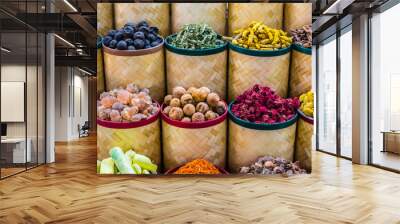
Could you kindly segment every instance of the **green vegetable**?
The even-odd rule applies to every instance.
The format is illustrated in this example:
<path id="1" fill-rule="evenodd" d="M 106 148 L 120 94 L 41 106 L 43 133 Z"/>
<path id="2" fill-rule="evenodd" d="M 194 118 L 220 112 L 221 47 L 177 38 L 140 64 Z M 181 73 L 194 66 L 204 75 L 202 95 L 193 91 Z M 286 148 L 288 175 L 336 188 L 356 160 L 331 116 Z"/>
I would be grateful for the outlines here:
<path id="1" fill-rule="evenodd" d="M 132 168 L 135 170 L 136 174 L 142 174 L 142 169 L 138 164 L 134 163 L 133 165 L 132 163 Z"/>
<path id="2" fill-rule="evenodd" d="M 143 170 L 142 174 L 149 174 L 151 173 L 147 170 Z"/>
<path id="3" fill-rule="evenodd" d="M 114 162 L 112 158 L 106 158 L 101 161 L 100 168 L 100 174 L 114 174 Z"/>
<path id="4" fill-rule="evenodd" d="M 101 161 L 99 160 L 97 160 L 97 171 L 95 172 L 100 173 Z"/>
<path id="5" fill-rule="evenodd" d="M 178 32 L 176 36 L 173 36 L 170 44 L 175 47 L 179 48 L 188 49 L 202 49 L 215 48 L 224 43 L 221 39 L 218 39 L 218 35 L 209 25 L 205 24 L 189 24 L 184 26 L 180 32 Z"/>
<path id="6" fill-rule="evenodd" d="M 145 156 L 140 154 L 136 154 L 133 160 L 132 159 L 132 163 L 139 165 L 142 169 L 144 169 L 148 170 L 152 172 L 156 172 L 157 168 L 157 165 L 153 164 L 149 158 Z"/>
<path id="7" fill-rule="evenodd" d="M 125 152 L 125 156 L 129 159 L 130 163 L 132 163 L 132 161 L 134 158 L 136 154 L 133 150 L 129 150 Z"/>
<path id="8" fill-rule="evenodd" d="M 125 155 L 123 151 L 120 147 L 113 147 L 115 148 L 111 148 L 109 152 L 111 157 L 114 161 L 118 169 L 121 173 L 122 174 L 136 174 L 134 170 L 132 168 L 129 160 Z"/>

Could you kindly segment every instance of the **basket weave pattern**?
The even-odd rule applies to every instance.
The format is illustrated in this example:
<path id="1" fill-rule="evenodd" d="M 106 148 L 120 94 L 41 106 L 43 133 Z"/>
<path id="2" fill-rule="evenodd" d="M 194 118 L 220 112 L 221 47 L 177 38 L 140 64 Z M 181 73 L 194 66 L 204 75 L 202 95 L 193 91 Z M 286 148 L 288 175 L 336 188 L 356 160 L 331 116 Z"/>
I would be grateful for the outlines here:
<path id="1" fill-rule="evenodd" d="M 116 28 L 120 28 L 124 26 L 128 22 L 137 23 L 144 20 L 148 22 L 150 26 L 157 26 L 160 30 L 159 34 L 166 37 L 169 33 L 169 3 L 133 3 L 135 4 L 129 3 L 114 3 L 115 19 L 115 24 Z"/>
<path id="2" fill-rule="evenodd" d="M 292 50 L 291 66 L 290 71 L 290 77 L 289 86 L 290 84 L 289 92 L 290 90 L 289 96 L 292 97 L 298 96 L 310 90 L 311 90 L 312 80 L 312 63 L 311 65 L 312 56 L 295 50 Z"/>
<path id="3" fill-rule="evenodd" d="M 310 25 L 312 22 L 312 3 L 285 3 L 284 10 L 284 27 L 286 31 L 290 31 L 292 29 L 296 29 L 301 28 L 305 25 Z"/>
<path id="4" fill-rule="evenodd" d="M 239 125 L 230 120 L 229 123 L 229 167 L 232 172 L 237 172 L 240 167 L 249 165 L 254 162 L 258 158 L 267 155 L 277 157 L 281 157 L 291 161 L 293 160 L 296 129 L 296 125 L 295 123 L 288 127 L 276 130 L 258 130 L 246 128 Z"/>
<path id="5" fill-rule="evenodd" d="M 107 128 L 97 124 L 97 158 L 100 160 L 109 157 L 109 150 L 113 147 L 117 146 L 121 147 L 124 151 L 132 149 L 136 152 L 147 156 L 152 159 L 152 161 L 159 165 L 160 165 L 161 161 L 161 155 L 160 132 L 160 123 L 158 118 L 157 120 L 147 125 L 139 127 L 133 128 L 123 129 L 119 129 Z"/>
<path id="6" fill-rule="evenodd" d="M 250 3 L 252 4 L 244 3 L 229 3 L 229 17 L 228 22 L 229 32 L 229 36 L 232 36 L 235 30 L 247 27 L 252 21 L 261 21 L 266 25 L 272 28 L 277 29 L 281 29 L 283 21 L 283 3 Z"/>
<path id="7" fill-rule="evenodd" d="M 172 88 L 176 86 L 182 86 L 187 89 L 192 86 L 197 87 L 206 86 L 217 93 L 222 97 L 225 98 L 226 92 L 226 78 L 227 50 L 216 54 L 201 56 L 190 56 L 177 54 L 167 50 L 166 56 L 167 66 L 167 84 L 168 92 L 172 92 Z"/>
<path id="8" fill-rule="evenodd" d="M 97 6 L 97 33 L 102 36 L 105 36 L 108 32 L 109 30 L 113 29 L 113 4 L 111 3 L 98 3 Z"/>
<path id="9" fill-rule="evenodd" d="M 286 97 L 288 90 L 289 73 L 290 53 L 273 57 L 256 57 L 243 54 L 230 50 L 229 53 L 229 84 L 228 82 L 229 99 L 232 100 L 245 91 L 257 83 L 272 88 L 282 97 Z"/>
<path id="10" fill-rule="evenodd" d="M 120 56 L 114 55 L 104 52 L 104 57 L 106 81 L 106 86 L 107 90 L 123 87 L 130 83 L 134 83 L 143 88 L 149 88 L 150 90 L 151 97 L 160 103 L 163 98 L 165 89 L 164 56 L 164 51 L 160 50 L 154 53 L 138 56 Z"/>
<path id="11" fill-rule="evenodd" d="M 163 149 L 164 167 L 167 170 L 181 165 L 194 159 L 203 158 L 218 166 L 223 167 L 225 166 L 226 146 L 226 133 L 227 123 L 226 120 L 218 124 L 210 127 L 197 129 L 181 128 L 173 126 L 162 120 Z"/>
<path id="12" fill-rule="evenodd" d="M 226 22 L 225 17 L 226 3 L 209 3 L 205 4 L 199 3 L 171 3 L 171 9 L 172 33 L 177 33 L 181 29 L 183 25 L 187 24 L 198 23 L 204 23 L 210 25 L 217 33 L 222 35 L 225 34 L 225 28 Z"/>
<path id="13" fill-rule="evenodd" d="M 104 77 L 103 62 L 103 58 L 102 51 L 101 49 L 97 49 L 97 93 L 98 95 L 105 91 L 105 86 Z"/>
<path id="14" fill-rule="evenodd" d="M 298 121 L 297 126 L 296 144 L 295 155 L 295 160 L 299 161 L 301 166 L 309 172 L 311 172 L 312 164 L 312 157 L 311 153 L 312 149 L 312 141 L 313 129 L 313 125 L 307 122 L 300 118 Z"/>

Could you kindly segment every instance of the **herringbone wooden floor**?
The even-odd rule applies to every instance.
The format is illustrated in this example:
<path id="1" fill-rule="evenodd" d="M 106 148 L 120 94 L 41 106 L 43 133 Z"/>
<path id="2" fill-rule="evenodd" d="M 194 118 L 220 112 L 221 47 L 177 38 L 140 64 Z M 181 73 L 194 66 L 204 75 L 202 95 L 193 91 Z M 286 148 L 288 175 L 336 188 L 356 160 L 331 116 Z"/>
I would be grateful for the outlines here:
<path id="1" fill-rule="evenodd" d="M 352 165 L 351 162 L 318 152 L 314 152 L 313 174 L 289 178 L 273 177 L 246 177 L 208 178 L 180 178 L 162 177 L 158 178 L 112 177 L 100 177 L 95 174 L 96 148 L 96 140 L 92 137 L 80 141 L 57 145 L 57 163 L 40 167 L 7 179 L 0 181 L 0 223 L 164 223 L 326 223 L 370 223 L 377 224 L 400 223 L 400 175 L 367 166 Z"/>

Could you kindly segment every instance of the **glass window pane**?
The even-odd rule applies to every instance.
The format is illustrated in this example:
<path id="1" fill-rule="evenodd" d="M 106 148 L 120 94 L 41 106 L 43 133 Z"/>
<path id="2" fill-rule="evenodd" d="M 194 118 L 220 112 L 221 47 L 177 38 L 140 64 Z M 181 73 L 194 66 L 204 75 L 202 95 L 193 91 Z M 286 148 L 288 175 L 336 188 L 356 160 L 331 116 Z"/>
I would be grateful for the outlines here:
<path id="1" fill-rule="evenodd" d="M 333 40 L 319 46 L 318 51 L 318 95 L 318 142 L 318 149 L 332 153 L 336 153 L 336 41 L 334 37 Z"/>

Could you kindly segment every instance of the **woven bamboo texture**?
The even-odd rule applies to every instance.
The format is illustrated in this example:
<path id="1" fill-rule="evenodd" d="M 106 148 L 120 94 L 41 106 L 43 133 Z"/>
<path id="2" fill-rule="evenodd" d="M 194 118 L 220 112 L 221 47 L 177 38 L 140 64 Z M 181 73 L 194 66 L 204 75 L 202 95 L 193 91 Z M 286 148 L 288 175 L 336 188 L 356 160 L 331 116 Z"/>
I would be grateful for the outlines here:
<path id="1" fill-rule="evenodd" d="M 109 157 L 109 151 L 112 147 L 119 146 L 125 151 L 132 149 L 136 152 L 148 156 L 155 163 L 159 165 L 161 164 L 161 155 L 160 132 L 160 123 L 158 118 L 157 120 L 147 125 L 139 127 L 126 129 L 116 129 L 108 128 L 98 125 L 97 126 L 97 159 L 101 160 L 102 159 Z"/>
<path id="2" fill-rule="evenodd" d="M 194 159 L 203 158 L 221 167 L 225 167 L 226 153 L 226 144 L 227 120 L 211 127 L 195 129 L 183 128 L 176 127 L 169 124 L 162 120 L 163 150 L 164 168 L 167 170 L 181 165 Z"/>
<path id="3" fill-rule="evenodd" d="M 229 9 L 228 11 L 229 15 L 228 24 L 229 32 L 229 36 L 232 36 L 235 30 L 247 27 L 252 21 L 260 21 L 272 28 L 278 29 L 282 29 L 283 19 L 283 3 L 230 3 L 228 5 Z"/>
<path id="4" fill-rule="evenodd" d="M 104 73 L 103 64 L 103 60 L 102 51 L 101 49 L 97 49 L 97 93 L 98 95 L 105 91 L 105 86 Z"/>
<path id="5" fill-rule="evenodd" d="M 167 86 L 168 92 L 172 92 L 172 89 L 176 86 L 183 86 L 184 88 L 188 88 L 192 86 L 197 87 L 207 86 L 208 88 L 217 93 L 222 97 L 225 98 L 226 94 L 226 85 L 227 63 L 227 50 L 216 54 L 201 56 L 188 56 L 179 54 L 166 50 L 167 72 Z"/>
<path id="6" fill-rule="evenodd" d="M 289 97 L 299 96 L 307 91 L 311 90 L 312 86 L 312 63 L 311 65 L 312 56 L 292 49 L 291 58 L 290 74 L 289 83 Z"/>
<path id="7" fill-rule="evenodd" d="M 226 22 L 225 15 L 226 7 L 226 3 L 206 3 L 208 4 L 200 3 L 171 3 L 171 13 L 172 33 L 177 33 L 185 24 L 198 23 L 204 23 L 210 25 L 218 34 L 225 35 Z"/>
<path id="8" fill-rule="evenodd" d="M 120 28 L 124 26 L 128 22 L 137 23 L 144 20 L 148 22 L 150 26 L 157 26 L 160 31 L 160 35 L 165 36 L 170 35 L 169 28 L 170 19 L 169 14 L 169 4 L 167 3 L 114 3 L 115 24 L 116 28 Z"/>
<path id="9" fill-rule="evenodd" d="M 309 172 L 311 172 L 312 166 L 312 154 L 311 156 L 312 148 L 312 141 L 313 129 L 313 125 L 307 122 L 300 118 L 297 122 L 296 146 L 295 149 L 295 160 L 300 162 L 301 167 L 305 169 Z"/>
<path id="10" fill-rule="evenodd" d="M 143 88 L 149 88 L 151 97 L 157 101 L 161 102 L 163 98 L 165 90 L 164 55 L 164 50 L 162 49 L 158 51 L 150 54 L 135 56 L 121 56 L 113 55 L 103 51 L 104 55 L 104 61 L 106 84 L 107 91 L 115 88 L 124 87 L 130 83 L 134 83 Z"/>
<path id="11" fill-rule="evenodd" d="M 296 29 L 301 28 L 305 25 L 310 25 L 312 22 L 312 4 L 310 3 L 285 3 L 284 10 L 284 27 L 286 31 L 290 31 L 292 29 Z"/>
<path id="12" fill-rule="evenodd" d="M 113 4 L 111 3 L 98 3 L 97 6 L 97 31 L 98 35 L 105 36 L 108 32 L 109 30 L 113 29 Z"/>
<path id="13" fill-rule="evenodd" d="M 229 100 L 232 100 L 239 95 L 256 84 L 267 86 L 275 90 L 281 97 L 286 97 L 288 91 L 290 56 L 289 52 L 283 55 L 271 57 L 259 57 L 247 55 L 231 50 L 229 52 L 229 56 L 230 64 L 229 62 L 228 92 Z"/>
<path id="14" fill-rule="evenodd" d="M 281 157 L 291 161 L 293 160 L 296 129 L 296 123 L 295 123 L 288 127 L 276 130 L 258 130 L 246 128 L 239 125 L 230 120 L 229 123 L 229 146 L 228 150 L 229 162 L 229 167 L 232 172 L 238 172 L 239 168 L 243 166 L 247 166 L 254 162 L 258 157 L 267 156 Z"/>

